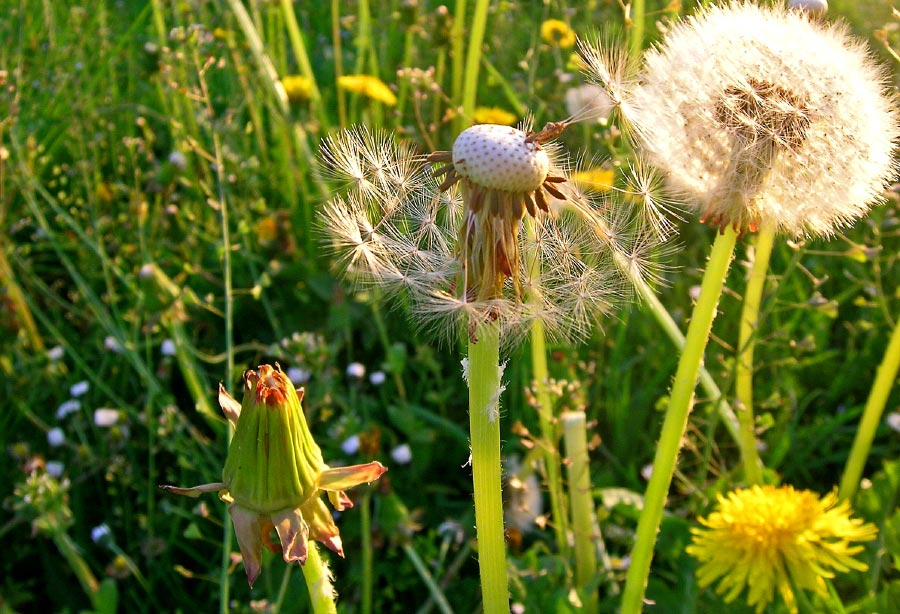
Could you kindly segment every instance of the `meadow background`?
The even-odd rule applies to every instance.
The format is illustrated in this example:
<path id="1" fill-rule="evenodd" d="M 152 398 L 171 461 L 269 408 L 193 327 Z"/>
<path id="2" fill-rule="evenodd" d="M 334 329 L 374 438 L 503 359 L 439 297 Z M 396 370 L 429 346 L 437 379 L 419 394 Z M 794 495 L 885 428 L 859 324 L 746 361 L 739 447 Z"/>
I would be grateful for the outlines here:
<path id="1" fill-rule="evenodd" d="M 404 313 L 341 281 L 317 228 L 316 213 L 337 186 L 316 159 L 322 138 L 352 124 L 385 128 L 425 152 L 446 148 L 472 118 L 458 114 L 473 1 L 388 0 L 315 2 L 214 0 L 65 2 L 0 0 L 0 425 L 4 459 L 0 466 L 0 612 L 214 612 L 305 612 L 310 605 L 300 573 L 270 555 L 252 592 L 224 539 L 232 530 L 223 506 L 212 494 L 200 500 L 176 499 L 156 489 L 160 483 L 190 485 L 219 480 L 227 448 L 226 429 L 215 399 L 218 382 L 238 391 L 243 370 L 276 361 L 307 389 L 304 407 L 326 461 L 338 464 L 379 460 L 391 469 L 378 483 L 352 491 L 357 505 L 338 519 L 347 559 L 331 556 L 342 612 L 474 611 L 480 604 L 467 436 L 467 394 L 457 350 L 411 328 Z M 836 484 L 900 305 L 900 221 L 896 192 L 867 217 L 831 241 L 777 241 L 763 303 L 764 324 L 756 349 L 755 391 L 765 466 L 785 483 L 826 493 Z M 583 345 L 549 347 L 551 376 L 560 381 L 558 408 L 583 408 L 589 420 L 594 498 L 613 577 L 622 579 L 677 354 L 649 313 L 627 304 Z M 477 84 L 476 106 L 514 123 L 531 111 L 537 124 L 566 117 L 565 93 L 585 82 L 566 40 L 541 38 L 541 24 L 556 18 L 581 36 L 603 29 L 624 38 L 628 30 L 619 2 L 491 2 Z M 664 612 L 750 611 L 695 586 L 694 563 L 684 552 L 691 525 L 738 481 L 739 457 L 711 402 L 699 391 L 656 551 L 648 597 Z M 871 571 L 842 576 L 837 583 L 849 611 L 866 612 L 899 596 L 897 520 L 888 521 L 898 500 L 898 396 L 893 393 L 868 460 L 865 485 L 855 501 L 858 514 L 882 528 L 863 556 Z M 531 517 L 509 533 L 512 601 L 533 612 L 575 611 L 570 559 L 555 548 L 552 528 Z M 685 214 L 658 289 L 660 300 L 683 328 L 714 231 Z M 538 429 L 527 344 L 510 352 L 502 403 L 504 455 L 527 460 Z M 746 245 L 739 245 L 705 363 L 724 393 L 731 394 Z M 896 75 L 900 23 L 887 1 L 832 1 L 828 18 L 846 20 Z M 559 139 L 574 156 L 619 182 L 630 155 L 614 122 L 573 125 Z M 697 2 L 648 2 L 644 46 L 660 36 L 657 25 L 696 8 Z M 524 471 L 520 495 L 540 498 L 542 474 Z M 25 475 L 43 465 L 54 478 L 30 492 Z M 370 81 L 338 83 L 341 75 L 368 75 L 389 86 L 388 94 Z M 615 611 L 615 598 L 604 591 L 600 611 Z"/>

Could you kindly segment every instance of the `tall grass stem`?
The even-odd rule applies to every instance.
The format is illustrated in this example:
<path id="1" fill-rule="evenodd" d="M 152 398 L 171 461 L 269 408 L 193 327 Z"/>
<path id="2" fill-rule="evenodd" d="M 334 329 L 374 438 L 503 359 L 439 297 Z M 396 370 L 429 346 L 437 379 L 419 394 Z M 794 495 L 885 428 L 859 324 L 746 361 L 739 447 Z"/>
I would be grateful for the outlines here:
<path id="1" fill-rule="evenodd" d="M 597 543 L 602 539 L 596 519 L 591 491 L 590 464 L 587 447 L 586 418 L 584 411 L 567 411 L 561 415 L 560 420 L 562 424 L 567 461 L 567 472 L 575 551 L 575 577 L 576 587 L 581 590 L 590 590 L 590 594 L 585 597 L 582 611 L 588 614 L 596 613 L 598 606 L 596 587 L 593 582 L 598 572 L 597 557 Z"/>
<path id="2" fill-rule="evenodd" d="M 490 4 L 489 0 L 476 0 L 475 9 L 469 34 L 462 90 L 462 117 L 457 118 L 457 132 L 462 130 L 473 114 L 477 95 L 479 70 L 482 56 L 482 48 L 486 26 L 488 9 Z"/>
<path id="3" fill-rule="evenodd" d="M 842 476 L 838 493 L 840 499 L 852 499 L 858 488 L 873 441 L 890 393 L 894 385 L 900 365 L 900 324 L 895 324 L 893 331 L 884 355 L 876 373 L 875 379 L 869 394 Z"/>
<path id="4" fill-rule="evenodd" d="M 637 614 L 641 612 L 658 530 L 660 526 L 679 451 L 691 408 L 699 370 L 711 331 L 717 307 L 733 254 L 737 238 L 735 231 L 729 227 L 716 237 L 703 279 L 699 298 L 694 308 L 686 337 L 686 343 L 678 364 L 670 399 L 656 451 L 652 473 L 644 498 L 644 507 L 639 520 L 624 590 L 621 610 L 622 614 Z"/>
<path id="5" fill-rule="evenodd" d="M 754 258 L 749 275 L 744 295 L 739 328 L 738 354 L 735 374 L 737 403 L 737 414 L 741 428 L 740 447 L 745 481 L 748 486 L 761 484 L 763 479 L 762 470 L 763 465 L 758 454 L 753 403 L 754 350 L 758 336 L 760 306 L 776 232 L 772 224 L 764 224 L 756 236 L 754 243 Z"/>

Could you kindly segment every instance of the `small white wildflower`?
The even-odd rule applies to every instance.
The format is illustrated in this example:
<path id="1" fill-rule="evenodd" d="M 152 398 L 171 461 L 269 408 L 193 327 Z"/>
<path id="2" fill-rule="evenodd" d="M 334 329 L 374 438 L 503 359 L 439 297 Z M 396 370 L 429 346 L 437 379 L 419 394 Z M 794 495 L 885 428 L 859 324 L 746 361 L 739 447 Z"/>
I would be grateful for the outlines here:
<path id="1" fill-rule="evenodd" d="M 142 265 L 138 272 L 138 277 L 143 280 L 152 280 L 156 275 L 157 269 L 155 263 L 147 263 Z"/>
<path id="2" fill-rule="evenodd" d="M 349 437 L 342 442 L 341 447 L 342 450 L 346 455 L 351 456 L 355 454 L 359 450 L 360 444 L 360 439 L 359 435 L 355 434 Z"/>
<path id="3" fill-rule="evenodd" d="M 111 528 L 105 523 L 103 523 L 97 526 L 96 526 L 91 529 L 91 539 L 94 543 L 98 543 L 103 540 L 111 536 Z"/>
<path id="4" fill-rule="evenodd" d="M 94 411 L 94 424 L 99 427 L 106 428 L 113 426 L 118 422 L 120 414 L 119 410 L 108 408 L 99 408 Z"/>
<path id="5" fill-rule="evenodd" d="M 176 353 L 176 348 L 175 344 L 173 340 L 167 338 L 162 341 L 160 350 L 163 356 L 174 356 Z"/>
<path id="6" fill-rule="evenodd" d="M 406 442 L 392 449 L 390 453 L 391 458 L 398 464 L 403 465 L 410 463 L 412 460 L 412 452 L 410 447 Z"/>
<path id="7" fill-rule="evenodd" d="M 893 430 L 900 433 L 900 411 L 894 411 L 887 414 L 885 420 L 888 426 Z"/>
<path id="8" fill-rule="evenodd" d="M 83 396 L 89 389 L 89 383 L 86 381 L 81 381 L 74 384 L 70 387 L 70 396 L 75 397 Z"/>
<path id="9" fill-rule="evenodd" d="M 288 377 L 295 386 L 300 386 L 306 383 L 310 380 L 311 374 L 308 370 L 303 369 L 299 367 L 290 367 L 287 372 Z"/>
<path id="10" fill-rule="evenodd" d="M 886 72 L 875 64 L 864 43 L 851 37 L 846 26 L 814 19 L 809 13 L 780 6 L 764 7 L 747 1 L 710 6 L 670 28 L 660 46 L 646 53 L 642 71 L 629 81 L 629 71 L 610 66 L 623 56 L 610 59 L 608 50 L 581 48 L 597 81 L 618 97 L 620 110 L 646 156 L 665 173 L 669 184 L 699 209 L 702 219 L 721 229 L 731 226 L 740 232 L 752 231 L 764 224 L 791 236 L 828 235 L 860 218 L 881 196 L 896 172 L 895 145 L 900 134 L 900 120 L 893 95 L 886 91 Z"/>
<path id="11" fill-rule="evenodd" d="M 364 365 L 358 362 L 353 362 L 348 365 L 346 369 L 346 373 L 349 377 L 358 379 L 362 379 L 365 375 L 366 369 Z"/>
<path id="12" fill-rule="evenodd" d="M 47 461 L 45 465 L 46 471 L 49 476 L 56 478 L 61 478 L 63 474 L 65 469 L 65 465 L 60 461 Z"/>
<path id="13" fill-rule="evenodd" d="M 107 336 L 104 340 L 104 346 L 106 349 L 116 353 L 121 353 L 122 349 L 121 345 L 115 337 L 111 336 Z"/>
<path id="14" fill-rule="evenodd" d="M 641 470 L 641 475 L 645 480 L 649 481 L 653 473 L 653 467 L 652 463 L 644 466 Z"/>
<path id="15" fill-rule="evenodd" d="M 52 361 L 56 361 L 61 359 L 64 354 L 64 350 L 62 346 L 57 345 L 47 351 L 48 358 Z"/>
<path id="16" fill-rule="evenodd" d="M 69 399 L 61 404 L 57 409 L 56 414 L 57 420 L 61 420 L 70 414 L 79 411 L 81 408 L 81 402 L 75 399 Z"/>
<path id="17" fill-rule="evenodd" d="M 65 441 L 66 437 L 64 432 L 60 427 L 56 427 L 51 429 L 47 433 L 47 438 L 48 444 L 52 447 L 58 447 L 62 445 Z"/>
<path id="18" fill-rule="evenodd" d="M 180 170 L 184 170 L 187 167 L 188 161 L 184 153 L 176 150 L 171 152 L 168 157 L 168 162 L 173 166 Z"/>
<path id="19" fill-rule="evenodd" d="M 375 386 L 379 386 L 383 384 L 386 380 L 386 374 L 382 371 L 378 370 L 370 374 L 369 379 L 370 383 Z"/>

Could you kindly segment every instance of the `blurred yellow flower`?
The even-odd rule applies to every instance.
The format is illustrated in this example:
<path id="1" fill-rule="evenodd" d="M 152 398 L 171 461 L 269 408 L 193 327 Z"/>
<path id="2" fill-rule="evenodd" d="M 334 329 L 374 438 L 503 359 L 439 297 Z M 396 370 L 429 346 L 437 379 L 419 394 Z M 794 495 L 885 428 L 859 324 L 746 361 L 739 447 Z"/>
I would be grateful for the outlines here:
<path id="1" fill-rule="evenodd" d="M 284 77 L 281 81 L 288 98 L 291 103 L 297 103 L 305 101 L 309 99 L 312 92 L 312 81 L 307 77 L 299 75 L 291 75 Z"/>
<path id="2" fill-rule="evenodd" d="M 258 240 L 262 243 L 269 243 L 275 240 L 278 235 L 278 223 L 274 216 L 270 215 L 262 218 L 255 223 L 254 230 Z"/>
<path id="3" fill-rule="evenodd" d="M 338 87 L 351 93 L 362 94 L 372 99 L 390 106 L 394 106 L 398 101 L 395 95 L 386 84 L 376 77 L 368 75 L 346 75 L 338 78 Z"/>
<path id="4" fill-rule="evenodd" d="M 863 550 L 863 545 L 849 545 L 855 541 L 869 541 L 876 538 L 877 526 L 850 517 L 851 510 L 847 501 L 839 502 L 835 491 L 821 498 L 813 492 L 790 487 L 754 486 L 718 497 L 718 509 L 700 522 L 705 528 L 693 528 L 693 543 L 686 550 L 701 563 L 697 575 L 700 586 L 705 587 L 719 580 L 716 592 L 724 595 L 725 602 L 732 602 L 746 587 L 748 591 L 747 602 L 760 614 L 773 599 L 776 587 L 789 607 L 793 604 L 794 596 L 791 585 L 823 595 L 829 594 L 824 579 L 852 569 L 864 571 L 868 566 L 852 557 Z"/>
<path id="5" fill-rule="evenodd" d="M 576 35 L 569 25 L 560 20 L 551 19 L 543 22 L 540 29 L 540 34 L 543 41 L 552 46 L 568 49 L 574 47 L 576 40 Z"/>
<path id="6" fill-rule="evenodd" d="M 593 168 L 580 171 L 573 172 L 571 177 L 579 187 L 585 190 L 604 192 L 611 190 L 614 184 L 615 170 L 611 169 Z"/>
<path id="7" fill-rule="evenodd" d="M 493 124 L 511 126 L 517 121 L 517 116 L 509 111 L 496 107 L 478 107 L 473 110 L 472 118 L 476 124 Z"/>

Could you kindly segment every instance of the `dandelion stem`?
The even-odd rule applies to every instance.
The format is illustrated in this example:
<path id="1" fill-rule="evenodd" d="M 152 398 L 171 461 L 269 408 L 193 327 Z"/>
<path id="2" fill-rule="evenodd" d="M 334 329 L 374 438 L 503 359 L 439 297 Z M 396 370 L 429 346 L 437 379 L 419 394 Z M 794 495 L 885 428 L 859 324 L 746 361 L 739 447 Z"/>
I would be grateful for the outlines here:
<path id="1" fill-rule="evenodd" d="M 499 412 L 500 375 L 499 358 L 499 327 L 495 322 L 478 325 L 475 333 L 477 341 L 470 340 L 468 346 L 468 371 L 471 450 L 479 563 L 484 614 L 505 614 L 509 613 L 508 584 L 506 567 L 501 478 Z"/>
<path id="2" fill-rule="evenodd" d="M 543 322 L 537 319 L 530 330 L 532 367 L 538 406 L 538 414 L 541 433 L 541 445 L 547 480 L 547 489 L 549 494 L 553 524 L 558 550 L 563 557 L 568 559 L 571 554 L 567 537 L 568 531 L 568 520 L 563 509 L 562 501 L 563 497 L 560 476 L 560 466 L 558 448 L 558 437 L 552 403 L 548 388 L 549 376 L 546 355 L 546 345 Z"/>
<path id="3" fill-rule="evenodd" d="M 538 414 L 541 433 L 541 444 L 547 480 L 547 485 L 551 506 L 552 519 L 559 553 L 567 560 L 571 555 L 568 539 L 568 519 L 563 507 L 563 491 L 560 478 L 560 464 L 558 446 L 558 431 L 556 427 L 552 401 L 549 392 L 549 376 L 544 325 L 542 320 L 536 319 L 532 325 L 530 332 L 532 369 L 538 406 Z M 539 277 L 541 264 L 539 254 L 529 254 L 529 273 L 534 278 Z M 535 225 L 533 219 L 529 219 L 525 225 L 530 238 L 535 237 Z M 536 300 L 536 297 L 529 297 L 529 300 Z"/>
<path id="4" fill-rule="evenodd" d="M 489 0 L 477 0 L 469 34 L 469 38 L 467 51 L 462 94 L 462 104 L 463 112 L 457 123 L 458 131 L 461 131 L 467 119 L 471 117 L 475 107 L 478 84 L 478 75 L 481 62 L 481 53 L 486 26 L 488 9 L 490 4 Z"/>
<path id="5" fill-rule="evenodd" d="M 870 391 L 842 477 L 838 492 L 840 499 L 852 499 L 857 490 L 874 437 L 900 366 L 900 324 L 896 324 L 894 328 L 885 353 L 877 370 L 875 380 Z"/>
<path id="6" fill-rule="evenodd" d="M 308 549 L 306 563 L 301 567 L 315 614 L 336 614 L 335 592 L 332 583 L 332 575 L 327 563 L 322 559 L 315 543 L 311 539 L 307 545 Z"/>
<path id="7" fill-rule="evenodd" d="M 592 587 L 594 579 L 598 571 L 597 560 L 597 550 L 605 552 L 604 548 L 597 546 L 603 542 L 596 522 L 593 499 L 591 493 L 590 467 L 587 447 L 586 426 L 586 417 L 584 411 L 569 411 L 563 413 L 561 417 L 568 462 L 567 471 L 575 550 L 575 580 L 577 589 L 585 591 Z M 598 598 L 595 586 L 583 603 L 583 611 L 589 614 L 598 610 Z M 608 571 L 610 566 L 604 565 L 602 571 Z"/>
<path id="8" fill-rule="evenodd" d="M 753 359 L 758 327 L 760 306 L 776 232 L 775 226 L 771 224 L 764 224 L 757 235 L 755 242 L 754 259 L 745 291 L 739 329 L 738 352 L 735 377 L 736 381 L 737 411 L 741 432 L 739 443 L 744 471 L 744 478 L 747 485 L 761 484 L 763 480 L 762 465 L 758 452 L 757 446 L 753 405 Z"/>
<path id="9" fill-rule="evenodd" d="M 653 465 L 653 471 L 644 497 L 644 507 L 638 524 L 634 547 L 631 554 L 631 565 L 627 574 L 621 610 L 622 614 L 637 614 L 641 611 L 658 529 L 660 525 L 679 450 L 691 407 L 698 374 L 736 242 L 737 234 L 729 227 L 716 237 L 704 275 L 699 298 L 694 308 L 686 337 L 686 343 L 680 358 Z"/>

